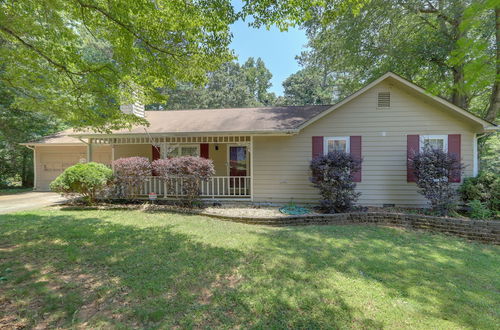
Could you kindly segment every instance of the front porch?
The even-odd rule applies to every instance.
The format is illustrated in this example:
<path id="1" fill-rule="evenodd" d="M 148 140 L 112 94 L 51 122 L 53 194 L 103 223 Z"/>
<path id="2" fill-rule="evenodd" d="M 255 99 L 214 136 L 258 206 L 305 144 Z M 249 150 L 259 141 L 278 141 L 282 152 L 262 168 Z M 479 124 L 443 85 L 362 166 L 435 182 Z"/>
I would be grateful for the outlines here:
<path id="1" fill-rule="evenodd" d="M 114 160 L 121 158 L 138 156 L 147 158 L 152 161 L 168 157 L 189 156 L 199 156 L 213 160 L 215 176 L 200 185 L 202 199 L 251 200 L 253 196 L 253 180 L 252 176 L 253 154 L 253 140 L 251 136 L 152 136 L 145 134 L 141 136 L 112 136 L 101 138 L 89 138 L 87 144 L 87 161 L 105 162 L 103 155 L 110 156 L 108 162 L 112 166 Z M 145 197 L 150 193 L 156 193 L 158 198 L 173 199 L 181 196 L 183 183 L 181 178 L 171 179 L 167 182 L 156 176 L 150 176 L 140 188 L 140 195 Z"/>

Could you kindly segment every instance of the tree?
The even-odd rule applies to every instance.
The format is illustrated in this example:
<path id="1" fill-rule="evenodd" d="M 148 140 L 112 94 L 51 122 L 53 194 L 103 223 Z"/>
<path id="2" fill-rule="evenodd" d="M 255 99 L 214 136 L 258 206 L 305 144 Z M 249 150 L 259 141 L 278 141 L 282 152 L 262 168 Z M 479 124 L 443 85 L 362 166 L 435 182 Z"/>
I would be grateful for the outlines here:
<path id="1" fill-rule="evenodd" d="M 19 0 L 0 3 L 0 59 L 3 82 L 14 91 L 14 107 L 21 109 L 49 113 L 76 127 L 92 126 L 96 131 L 126 126 L 144 121 L 132 115 L 124 116 L 118 109 L 118 104 L 131 102 L 132 92 L 140 90 L 140 95 L 146 102 L 162 100 L 157 87 L 167 86 L 172 87 L 178 82 L 203 82 L 206 71 L 212 71 L 233 57 L 227 47 L 231 38 L 229 25 L 237 18 L 229 0 L 206 1 L 162 0 L 109 1 L 101 0 Z"/>
<path id="2" fill-rule="evenodd" d="M 164 109 L 193 109 L 216 108 L 250 107 L 272 105 L 276 99 L 275 93 L 269 93 L 268 90 L 271 86 L 270 82 L 272 75 L 260 58 L 255 60 L 251 57 L 242 65 L 234 61 L 225 63 L 218 69 L 207 74 L 207 83 L 201 86 L 193 84 L 180 84 L 173 88 L 163 88 L 162 93 L 166 95 L 168 99 L 167 103 L 156 104 L 149 107 L 151 109 L 163 110 Z"/>
<path id="3" fill-rule="evenodd" d="M 272 85 L 270 81 L 272 77 L 271 72 L 267 69 L 263 60 L 259 58 L 255 61 L 252 56 L 243 64 L 242 69 L 244 74 L 246 78 L 247 85 L 249 88 L 251 93 L 258 102 L 263 105 L 272 105 L 272 101 L 274 100 L 275 96 L 271 95 L 268 90 Z"/>
<path id="4" fill-rule="evenodd" d="M 332 104 L 334 97 L 334 83 L 331 79 L 314 68 L 308 67 L 297 72 L 288 77 L 283 83 L 284 91 L 284 103 L 288 105 L 300 105 L 323 104 Z"/>
<path id="5" fill-rule="evenodd" d="M 61 123 L 49 116 L 43 114 L 19 110 L 13 106 L 14 97 L 6 87 L 0 81 L 0 185 L 6 185 L 14 181 L 20 181 L 23 187 L 33 187 L 33 152 L 19 143 L 37 140 L 44 136 L 49 135 L 56 132 L 62 128 Z"/>
<path id="6" fill-rule="evenodd" d="M 328 75 L 334 79 L 338 96 L 345 97 L 363 85 L 389 70 L 394 71 L 424 87 L 433 93 L 444 97 L 457 105 L 470 110 L 493 122 L 497 117 L 499 104 L 499 28 L 499 0 L 377 0 L 301 1 L 261 1 L 246 1 L 243 13 L 254 15 L 254 25 L 276 25 L 284 29 L 291 25 L 297 24 L 306 29 L 309 40 L 309 50 L 300 56 L 299 60 L 304 67 L 326 68 Z"/>

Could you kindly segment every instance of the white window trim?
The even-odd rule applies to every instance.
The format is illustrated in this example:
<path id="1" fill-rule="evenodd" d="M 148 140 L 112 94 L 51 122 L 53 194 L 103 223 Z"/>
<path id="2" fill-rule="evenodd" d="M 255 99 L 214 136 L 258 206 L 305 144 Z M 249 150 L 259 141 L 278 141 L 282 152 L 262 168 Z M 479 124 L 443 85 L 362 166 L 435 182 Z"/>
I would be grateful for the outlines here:
<path id="1" fill-rule="evenodd" d="M 339 137 L 325 137 L 323 143 L 323 151 L 324 155 L 327 155 L 328 151 L 328 141 L 330 141 L 341 140 L 346 141 L 346 153 L 350 153 L 350 137 L 348 136 L 341 136 Z"/>
<path id="2" fill-rule="evenodd" d="M 419 144 L 419 148 L 421 153 L 424 149 L 424 141 L 428 139 L 442 139 L 443 141 L 444 152 L 447 153 L 448 151 L 448 136 L 446 135 L 420 135 Z"/>

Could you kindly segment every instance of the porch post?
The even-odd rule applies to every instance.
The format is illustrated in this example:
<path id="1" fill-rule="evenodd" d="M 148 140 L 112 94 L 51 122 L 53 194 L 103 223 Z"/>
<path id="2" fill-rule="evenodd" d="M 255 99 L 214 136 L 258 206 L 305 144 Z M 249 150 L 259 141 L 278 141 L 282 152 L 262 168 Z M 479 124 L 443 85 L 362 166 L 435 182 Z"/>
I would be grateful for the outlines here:
<path id="1" fill-rule="evenodd" d="M 111 146 L 111 166 L 114 173 L 114 168 L 115 152 L 115 146 L 113 143 Z"/>
<path id="2" fill-rule="evenodd" d="M 87 162 L 92 162 L 92 148 L 93 150 L 92 145 L 93 147 L 92 143 L 92 139 L 89 139 L 87 146 Z"/>
<path id="3" fill-rule="evenodd" d="M 250 190 L 251 188 L 251 200 L 253 203 L 254 199 L 254 165 L 253 167 L 254 161 L 254 145 L 253 141 L 254 139 L 253 135 L 251 136 L 250 137 L 250 173 L 251 185 Z"/>

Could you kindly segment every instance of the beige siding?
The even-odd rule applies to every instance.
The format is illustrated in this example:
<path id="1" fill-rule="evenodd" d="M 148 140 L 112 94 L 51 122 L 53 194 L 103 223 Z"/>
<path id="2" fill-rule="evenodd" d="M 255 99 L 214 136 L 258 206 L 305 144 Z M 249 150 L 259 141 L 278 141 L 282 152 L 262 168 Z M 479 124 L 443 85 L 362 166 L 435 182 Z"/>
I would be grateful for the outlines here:
<path id="1" fill-rule="evenodd" d="M 317 190 L 309 183 L 309 163 L 311 159 L 312 136 L 343 136 L 362 135 L 362 155 L 364 159 L 362 171 L 362 182 L 358 184 L 358 190 L 362 193 L 359 203 L 366 205 L 381 205 L 385 203 L 394 203 L 398 205 L 413 206 L 426 204 L 417 191 L 415 184 L 406 182 L 406 135 L 411 134 L 461 134 L 461 145 L 462 161 L 466 164 L 465 175 L 472 176 L 473 148 L 473 127 L 450 113 L 422 101 L 422 99 L 387 83 L 381 83 L 363 94 L 307 127 L 298 135 L 287 137 L 254 137 L 255 160 L 254 165 L 254 200 L 264 202 L 287 202 L 291 200 L 306 202 L 318 202 Z M 391 109 L 376 109 L 378 91 L 391 91 Z"/>
<path id="2" fill-rule="evenodd" d="M 50 191 L 49 184 L 68 167 L 73 165 L 81 161 L 87 161 L 87 148 L 86 144 L 81 146 L 37 146 L 35 149 L 36 172 L 35 185 L 35 189 L 39 191 Z M 102 163 L 107 165 L 111 164 L 111 146 L 93 146 L 93 161 Z"/>
<path id="3" fill-rule="evenodd" d="M 115 145 L 114 158 L 115 160 L 120 158 L 133 157 L 137 156 L 140 157 L 145 157 L 151 160 L 152 158 L 152 148 L 151 144 L 130 144 L 128 145 Z"/>

